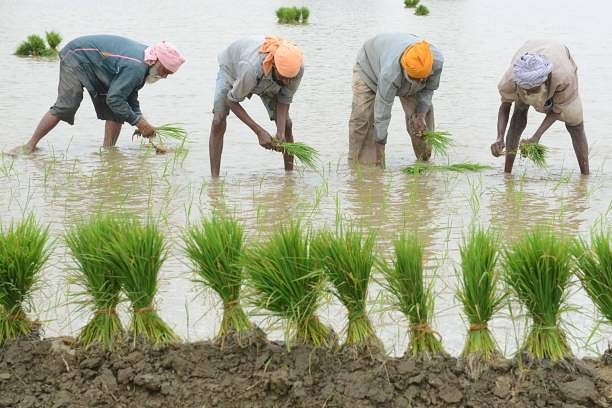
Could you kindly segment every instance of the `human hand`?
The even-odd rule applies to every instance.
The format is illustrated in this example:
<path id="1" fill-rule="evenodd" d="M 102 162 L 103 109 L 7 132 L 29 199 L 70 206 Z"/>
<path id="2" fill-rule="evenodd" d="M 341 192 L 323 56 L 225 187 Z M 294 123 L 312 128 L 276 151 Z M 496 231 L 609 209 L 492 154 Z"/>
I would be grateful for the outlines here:
<path id="1" fill-rule="evenodd" d="M 258 138 L 259 145 L 266 149 L 272 149 L 272 138 L 270 134 L 264 129 L 260 127 L 257 131 L 256 134 Z"/>
<path id="2" fill-rule="evenodd" d="M 505 145 L 503 141 L 497 141 L 492 144 L 491 145 L 491 152 L 493 156 L 498 157 L 504 154 Z"/>
<path id="3" fill-rule="evenodd" d="M 155 133 L 156 129 L 143 117 L 141 117 L 136 126 L 137 126 L 138 132 L 142 136 L 146 138 L 149 138 L 155 135 Z"/>
<path id="4" fill-rule="evenodd" d="M 380 143 L 375 143 L 376 153 L 376 164 L 375 162 L 376 167 L 380 167 L 384 169 L 385 167 L 385 145 Z"/>

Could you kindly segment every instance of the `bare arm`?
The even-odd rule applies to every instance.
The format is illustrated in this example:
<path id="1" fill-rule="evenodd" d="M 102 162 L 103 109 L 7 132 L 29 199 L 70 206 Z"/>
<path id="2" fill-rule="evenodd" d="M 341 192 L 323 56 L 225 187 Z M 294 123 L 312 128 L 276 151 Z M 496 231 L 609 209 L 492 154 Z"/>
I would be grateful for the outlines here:
<path id="1" fill-rule="evenodd" d="M 497 137 L 495 142 L 491 146 L 491 151 L 493 156 L 498 157 L 502 155 L 505 147 L 504 139 L 504 135 L 508 124 L 510 109 L 512 104 L 511 102 L 502 102 L 499 108 L 498 114 L 497 127 Z"/>
<path id="2" fill-rule="evenodd" d="M 551 111 L 547 113 L 542 122 L 531 138 L 524 141 L 530 143 L 538 143 L 543 134 L 549 129 L 551 125 L 559 119 L 560 115 L 559 113 L 555 113 Z"/>
<path id="3" fill-rule="evenodd" d="M 285 141 L 285 134 L 287 118 L 288 118 L 289 104 L 283 103 L 278 102 L 276 108 L 276 122 L 277 130 L 276 137 L 281 141 Z"/>
<path id="4" fill-rule="evenodd" d="M 267 131 L 253 120 L 243 107 L 237 102 L 232 101 L 228 99 L 227 104 L 231 111 L 244 123 L 255 133 L 258 138 L 260 145 L 265 148 L 271 148 L 271 137 Z"/>

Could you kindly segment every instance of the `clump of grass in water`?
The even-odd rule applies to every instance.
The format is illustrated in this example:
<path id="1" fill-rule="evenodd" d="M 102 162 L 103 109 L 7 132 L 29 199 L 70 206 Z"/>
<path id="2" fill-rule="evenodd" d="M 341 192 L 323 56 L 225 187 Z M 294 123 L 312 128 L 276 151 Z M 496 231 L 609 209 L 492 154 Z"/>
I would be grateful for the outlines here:
<path id="1" fill-rule="evenodd" d="M 240 293 L 244 278 L 242 265 L 240 263 L 244 248 L 244 232 L 243 227 L 236 219 L 213 214 L 211 218 L 202 220 L 201 224 L 190 227 L 184 236 L 185 250 L 193 266 L 193 270 L 197 277 L 195 280 L 213 289 L 221 298 L 223 305 L 223 316 L 217 336 L 217 340 L 222 346 L 228 335 L 235 335 L 241 345 L 241 335 L 245 335 L 253 330 L 253 325 L 245 313 L 240 303 Z"/>
<path id="2" fill-rule="evenodd" d="M 362 351 L 377 352 L 385 351 L 382 343 L 376 335 L 366 311 L 367 289 L 371 280 L 372 270 L 375 260 L 373 253 L 376 235 L 372 230 L 365 235 L 353 226 L 344 227 L 340 225 L 339 230 L 334 233 L 328 230 L 324 230 L 319 233 L 313 242 L 313 252 L 333 286 L 333 293 L 346 308 L 348 312 L 347 334 L 344 346 L 355 355 L 359 355 Z"/>
<path id="3" fill-rule="evenodd" d="M 408 166 L 402 169 L 402 172 L 406 174 L 412 174 L 412 175 L 425 173 L 429 171 L 452 171 L 457 172 L 480 171 L 492 168 L 491 166 L 478 164 L 478 163 L 467 162 L 463 163 L 458 163 L 446 165 L 435 165 L 423 163 L 417 163 L 411 166 Z"/>
<path id="4" fill-rule="evenodd" d="M 497 345 L 488 327 L 488 322 L 496 312 L 500 310 L 506 298 L 505 294 L 501 294 L 498 286 L 500 275 L 496 267 L 499 256 L 498 248 L 500 242 L 498 236 L 491 231 L 480 228 L 472 228 L 460 247 L 461 271 L 457 296 L 463 306 L 464 312 L 470 325 L 466 341 L 461 354 L 468 362 L 468 366 L 472 374 L 478 377 L 486 366 L 486 363 L 501 355 Z"/>
<path id="5" fill-rule="evenodd" d="M 108 267 L 115 272 L 132 306 L 132 318 L 128 331 L 133 337 L 134 345 L 140 339 L 155 344 L 163 344 L 178 341 L 178 337 L 172 330 L 159 316 L 155 310 L 153 303 L 158 287 L 158 274 L 167 254 L 166 245 L 162 234 L 156 225 L 150 220 L 143 224 L 133 217 L 123 217 L 117 219 L 115 232 L 106 244 L 106 250 L 103 255 Z"/>
<path id="6" fill-rule="evenodd" d="M 429 9 L 425 6 L 421 4 L 419 4 L 416 8 L 414 14 L 418 16 L 425 16 L 429 14 Z"/>
<path id="7" fill-rule="evenodd" d="M 538 167 L 546 167 L 546 162 L 545 158 L 547 151 L 547 147 L 539 143 L 528 143 L 522 142 L 519 146 L 519 150 L 521 158 L 526 158 L 530 160 Z"/>
<path id="8" fill-rule="evenodd" d="M 572 248 L 572 252 L 575 259 L 577 268 L 576 273 L 584 289 L 592 300 L 603 319 L 608 324 L 612 324 L 612 234 L 608 228 L 607 232 L 603 227 L 599 232 L 592 231 L 591 236 L 590 245 L 586 241 L 581 239 L 575 242 Z M 608 349 L 604 355 L 604 359 L 608 364 L 612 359 L 612 350 Z"/>
<path id="9" fill-rule="evenodd" d="M 385 262 L 380 262 L 380 268 L 386 280 L 385 286 L 395 299 L 397 307 L 408 318 L 410 325 L 410 337 L 407 354 L 414 357 L 430 357 L 436 354 L 445 353 L 438 334 L 433 331 L 430 324 L 433 316 L 434 304 L 433 289 L 432 284 L 425 286 L 423 279 L 423 246 L 417 236 L 402 233 L 393 242 L 395 253 L 393 265 L 389 265 Z"/>
<path id="10" fill-rule="evenodd" d="M 87 222 L 76 225 L 66 232 L 65 241 L 77 266 L 75 271 L 71 274 L 70 281 L 83 289 L 76 295 L 85 295 L 89 299 L 79 302 L 84 306 L 92 307 L 94 316 L 81 330 L 76 341 L 85 348 L 95 344 L 102 344 L 104 348 L 110 350 L 115 346 L 123 334 L 122 324 L 116 312 L 116 308 L 121 298 L 121 282 L 113 270 L 109 268 L 104 257 L 107 251 L 106 246 L 113 236 L 117 227 L 117 223 L 112 217 L 101 215 L 95 215 Z"/>
<path id="11" fill-rule="evenodd" d="M 309 16 L 309 9 L 306 7 L 281 7 L 276 10 L 277 22 L 283 24 L 306 24 L 308 20 Z"/>
<path id="12" fill-rule="evenodd" d="M 59 33 L 52 31 L 45 33 L 46 39 L 49 46 L 49 47 L 57 52 L 57 46 L 61 43 L 62 39 L 61 35 Z"/>
<path id="13" fill-rule="evenodd" d="M 503 268 L 504 279 L 522 305 L 527 309 L 527 313 L 532 321 L 532 325 L 521 349 L 534 359 L 547 359 L 555 362 L 572 356 L 564 331 L 560 328 L 560 315 L 566 308 L 566 298 L 571 276 L 571 241 L 553 232 L 550 227 L 536 226 L 508 248 L 504 249 Z"/>
<path id="14" fill-rule="evenodd" d="M 299 222 L 294 221 L 289 225 L 282 225 L 264 242 L 256 245 L 245 252 L 244 265 L 247 273 L 248 285 L 253 291 L 250 297 L 255 305 L 288 322 L 285 331 L 288 347 L 294 342 L 301 344 L 307 344 L 317 347 L 331 347 L 335 345 L 335 337 L 330 328 L 322 323 L 316 314 L 324 288 L 325 277 L 321 269 L 316 266 L 315 260 L 311 253 L 311 232 L 304 229 Z"/>
<path id="15" fill-rule="evenodd" d="M 61 37 L 55 32 L 47 33 L 47 40 L 50 44 L 48 49 L 45 41 L 41 36 L 34 34 L 28 36 L 27 40 L 19 44 L 14 54 L 18 56 L 22 56 L 27 57 L 27 56 L 38 57 L 49 57 L 57 55 L 56 47 L 61 41 Z"/>
<path id="16" fill-rule="evenodd" d="M 294 156 L 296 158 L 303 164 L 315 171 L 318 165 L 319 153 L 316 149 L 302 142 L 281 142 L 276 138 L 272 138 L 272 149 L 281 153 Z"/>
<path id="17" fill-rule="evenodd" d="M 48 239 L 48 227 L 43 228 L 36 223 L 34 216 L 30 214 L 18 223 L 11 223 L 8 228 L 0 227 L 0 346 L 6 341 L 32 335 L 38 324 L 27 317 L 24 307 L 31 299 L 32 292 L 39 280 L 42 268 L 50 256 L 50 250 L 47 245 Z"/>
<path id="18" fill-rule="evenodd" d="M 421 0 L 404 0 L 404 4 L 406 8 L 415 8 L 419 2 Z"/>
<path id="19" fill-rule="evenodd" d="M 426 131 L 428 130 L 422 132 L 422 136 L 431 146 L 434 155 L 448 156 L 447 155 L 448 148 L 452 145 L 452 140 L 449 132 L 445 131 Z"/>

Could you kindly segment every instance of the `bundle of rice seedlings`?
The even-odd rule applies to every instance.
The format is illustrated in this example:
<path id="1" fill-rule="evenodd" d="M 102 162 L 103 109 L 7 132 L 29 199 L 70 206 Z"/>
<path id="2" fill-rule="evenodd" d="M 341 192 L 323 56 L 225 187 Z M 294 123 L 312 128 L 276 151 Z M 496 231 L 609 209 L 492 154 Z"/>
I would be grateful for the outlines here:
<path id="1" fill-rule="evenodd" d="M 333 287 L 333 293 L 346 308 L 348 313 L 347 335 L 344 346 L 357 355 L 363 351 L 378 352 L 385 351 L 382 343 L 376 334 L 366 313 L 367 290 L 371 280 L 372 270 L 375 261 L 374 250 L 376 235 L 374 231 L 370 231 L 365 235 L 353 226 L 344 227 L 340 226 L 336 233 L 326 230 L 320 231 L 313 243 L 313 251 L 314 255 L 323 268 Z"/>
<path id="2" fill-rule="evenodd" d="M 61 43 L 62 39 L 61 35 L 59 33 L 52 31 L 45 33 L 46 39 L 50 49 L 57 51 L 57 46 Z"/>
<path id="3" fill-rule="evenodd" d="M 114 272 L 120 281 L 123 289 L 132 306 L 132 317 L 128 331 L 132 335 L 134 344 L 139 340 L 147 341 L 153 344 L 162 344 L 178 341 L 178 337 L 166 323 L 159 317 L 154 307 L 154 297 L 158 288 L 158 274 L 167 254 L 166 246 L 163 235 L 156 225 L 150 220 L 143 224 L 133 217 L 123 217 L 116 220 L 115 234 L 106 244 L 103 256 L 108 268 Z"/>
<path id="4" fill-rule="evenodd" d="M 577 274 L 583 287 L 595 305 L 598 311 L 607 324 L 612 324 L 612 234 L 610 230 L 605 231 L 602 227 L 602 230 L 598 232 L 593 231 L 591 234 L 590 246 L 586 241 L 581 239 L 577 241 L 572 248 L 572 252 L 576 260 Z"/>
<path id="5" fill-rule="evenodd" d="M 431 166 L 431 165 L 425 163 L 419 162 L 418 162 L 413 165 L 409 166 L 408 166 L 402 169 L 402 172 L 406 174 L 415 175 L 422 174 L 427 172 Z"/>
<path id="6" fill-rule="evenodd" d="M 432 151 L 435 155 L 446 156 L 448 149 L 452 144 L 452 140 L 450 137 L 450 133 L 446 131 L 429 131 L 427 130 L 422 132 L 423 138 L 431 145 Z"/>
<path id="7" fill-rule="evenodd" d="M 309 344 L 315 347 L 333 347 L 335 340 L 332 330 L 320 321 L 316 313 L 324 290 L 325 277 L 321 269 L 317 268 L 315 260 L 310 251 L 311 243 L 311 233 L 303 228 L 299 222 L 293 221 L 288 225 L 282 225 L 264 242 L 256 245 L 245 252 L 244 265 L 247 273 L 248 285 L 253 291 L 250 298 L 256 306 L 287 322 L 285 333 L 288 348 L 294 342 L 301 344 Z"/>
<path id="8" fill-rule="evenodd" d="M 385 262 L 380 262 L 380 268 L 386 280 L 385 287 L 395 299 L 397 308 L 408 318 L 410 325 L 410 337 L 407 354 L 414 357 L 430 357 L 436 354 L 444 353 L 444 351 L 439 334 L 433 331 L 430 324 L 433 317 L 434 304 L 433 289 L 432 283 L 425 286 L 423 278 L 423 245 L 416 235 L 402 233 L 394 241 L 394 257 L 393 266 Z"/>
<path id="9" fill-rule="evenodd" d="M 475 227 L 471 229 L 468 235 L 460 246 L 461 272 L 457 297 L 462 303 L 464 312 L 470 325 L 461 356 L 468 359 L 470 368 L 475 375 L 481 371 L 483 364 L 501 355 L 497 345 L 488 327 L 488 322 L 503 306 L 506 296 L 500 292 L 498 285 L 500 278 L 500 274 L 496 267 L 499 255 L 499 238 L 490 230 Z"/>
<path id="10" fill-rule="evenodd" d="M 416 8 L 414 14 L 418 16 L 425 16 L 429 14 L 429 9 L 425 6 L 421 4 L 419 4 Z"/>
<path id="11" fill-rule="evenodd" d="M 550 227 L 536 226 L 508 248 L 504 249 L 503 263 L 504 279 L 526 311 L 533 324 L 521 348 L 531 358 L 557 361 L 571 356 L 571 351 L 564 332 L 560 326 L 560 315 L 566 308 L 566 298 L 571 276 L 571 241 L 553 232 Z"/>
<path id="12" fill-rule="evenodd" d="M 547 147 L 539 143 L 530 143 L 522 142 L 519 146 L 519 150 L 521 158 L 526 158 L 530 160 L 538 167 L 546 167 L 546 162 L 545 157 L 548 150 Z"/>
<path id="13" fill-rule="evenodd" d="M 81 330 L 77 338 L 77 343 L 86 348 L 95 344 L 100 344 L 106 349 L 110 350 L 116 345 L 123 333 L 122 324 L 116 312 L 116 308 L 121 298 L 121 283 L 114 271 L 110 269 L 104 257 L 107 251 L 106 246 L 115 232 L 117 224 L 113 218 L 101 215 L 95 215 L 88 221 L 76 225 L 66 232 L 65 241 L 76 264 L 76 269 L 71 275 L 70 281 L 83 289 L 76 294 L 81 297 L 86 296 L 86 300 L 78 302 L 84 307 L 92 307 L 94 316 Z"/>
<path id="14" fill-rule="evenodd" d="M 20 43 L 18 47 L 15 52 L 15 55 L 20 56 L 47 57 L 56 55 L 56 51 L 52 48 L 47 48 L 46 44 L 43 38 L 37 34 L 33 34 L 28 36 L 27 40 Z"/>
<path id="15" fill-rule="evenodd" d="M 11 223 L 8 228 L 0 227 L 0 345 L 6 341 L 33 334 L 38 324 L 27 317 L 25 310 L 31 300 L 32 292 L 39 280 L 42 268 L 50 256 L 50 250 L 47 245 L 48 239 L 48 227 L 43 228 L 37 224 L 34 216 L 30 214 L 18 223 Z"/>
<path id="16" fill-rule="evenodd" d="M 244 247 L 244 234 L 243 227 L 236 219 L 213 214 L 211 218 L 203 220 L 201 224 L 190 227 L 184 236 L 185 250 L 193 266 L 193 270 L 197 277 L 196 281 L 213 289 L 219 296 L 223 304 L 223 315 L 217 338 L 222 346 L 228 334 L 235 336 L 241 345 L 242 336 L 252 331 L 253 325 L 245 313 L 240 303 L 240 293 L 243 282 L 242 266 L 240 262 Z"/>
<path id="17" fill-rule="evenodd" d="M 318 166 L 319 152 L 314 148 L 302 142 L 281 142 L 276 138 L 272 138 L 272 149 L 287 155 L 291 155 L 298 159 L 303 164 L 311 169 L 316 170 Z"/>
<path id="18" fill-rule="evenodd" d="M 404 0 L 404 4 L 406 8 L 415 8 L 419 2 L 421 0 Z"/>
<path id="19" fill-rule="evenodd" d="M 435 165 L 423 163 L 417 163 L 411 166 L 408 166 L 402 169 L 402 172 L 406 174 L 412 174 L 412 175 L 425 173 L 429 171 L 451 171 L 456 172 L 479 171 L 492 168 L 491 166 L 470 162 L 465 162 L 463 163 L 457 163 L 445 165 Z"/>

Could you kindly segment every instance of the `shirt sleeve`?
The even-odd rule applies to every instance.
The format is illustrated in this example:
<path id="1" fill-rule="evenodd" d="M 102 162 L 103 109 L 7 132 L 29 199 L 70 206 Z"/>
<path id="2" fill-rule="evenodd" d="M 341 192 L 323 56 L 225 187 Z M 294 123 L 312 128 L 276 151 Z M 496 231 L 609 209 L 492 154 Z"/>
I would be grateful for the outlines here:
<path id="1" fill-rule="evenodd" d="M 136 112 L 128 101 L 129 100 L 133 103 L 134 98 L 137 100 L 137 90 L 143 79 L 140 71 L 134 71 L 124 67 L 112 80 L 107 94 L 106 101 L 108 106 L 119 119 L 126 121 L 132 125 L 136 125 L 140 118 L 140 114 Z"/>
<path id="2" fill-rule="evenodd" d="M 236 80 L 234 81 L 232 89 L 228 93 L 227 98 L 234 102 L 240 102 L 250 95 L 257 84 L 257 72 L 251 65 L 246 62 L 241 62 L 238 67 L 238 74 Z"/>
<path id="3" fill-rule="evenodd" d="M 374 135 L 375 141 L 382 144 L 386 144 L 388 132 L 388 127 L 391 117 L 392 106 L 397 92 L 397 88 L 394 84 L 393 79 L 383 73 L 380 77 L 375 97 L 374 106 Z"/>

